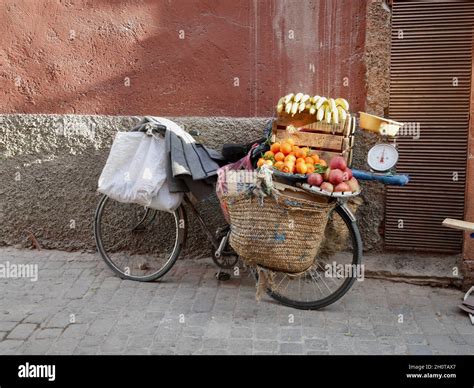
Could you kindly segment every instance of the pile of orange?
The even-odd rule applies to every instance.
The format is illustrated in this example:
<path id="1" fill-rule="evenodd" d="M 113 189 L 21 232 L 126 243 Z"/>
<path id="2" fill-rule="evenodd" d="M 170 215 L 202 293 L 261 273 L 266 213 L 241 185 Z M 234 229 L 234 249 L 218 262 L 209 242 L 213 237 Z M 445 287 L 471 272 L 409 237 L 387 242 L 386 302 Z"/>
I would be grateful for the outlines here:
<path id="1" fill-rule="evenodd" d="M 307 147 L 300 147 L 296 146 L 294 140 L 290 138 L 288 138 L 281 142 L 276 142 L 272 144 L 270 150 L 265 153 L 258 161 L 257 166 L 260 167 L 264 164 L 267 164 L 282 172 L 288 173 L 307 174 L 313 173 L 318 165 L 326 168 L 327 164 L 322 158 L 321 160 L 316 152 Z"/>

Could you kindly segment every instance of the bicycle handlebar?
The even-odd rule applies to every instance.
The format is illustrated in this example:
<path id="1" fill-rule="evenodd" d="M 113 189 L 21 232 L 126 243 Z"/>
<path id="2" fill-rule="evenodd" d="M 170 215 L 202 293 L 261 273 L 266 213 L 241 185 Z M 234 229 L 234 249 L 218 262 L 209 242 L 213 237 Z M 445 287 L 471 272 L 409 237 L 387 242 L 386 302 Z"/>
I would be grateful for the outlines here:
<path id="1" fill-rule="evenodd" d="M 367 180 L 378 181 L 384 184 L 390 185 L 401 186 L 406 185 L 409 181 L 409 176 L 401 174 L 393 175 L 382 175 L 374 173 L 367 171 L 352 169 L 353 176 L 359 180 Z"/>

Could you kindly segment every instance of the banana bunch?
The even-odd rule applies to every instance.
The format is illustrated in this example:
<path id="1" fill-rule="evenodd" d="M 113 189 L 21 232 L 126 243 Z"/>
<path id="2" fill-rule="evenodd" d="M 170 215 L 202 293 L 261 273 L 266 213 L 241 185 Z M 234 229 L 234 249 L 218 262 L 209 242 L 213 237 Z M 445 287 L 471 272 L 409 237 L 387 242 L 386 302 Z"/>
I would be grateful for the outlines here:
<path id="1" fill-rule="evenodd" d="M 284 112 L 293 116 L 298 113 L 307 112 L 312 115 L 316 115 L 317 121 L 323 121 L 329 124 L 331 123 L 336 124 L 344 121 L 348 115 L 349 107 L 347 100 L 340 98 L 335 99 L 323 97 L 317 95 L 312 97 L 306 94 L 300 93 L 291 93 L 279 99 L 277 106 L 277 112 L 280 113 Z"/>

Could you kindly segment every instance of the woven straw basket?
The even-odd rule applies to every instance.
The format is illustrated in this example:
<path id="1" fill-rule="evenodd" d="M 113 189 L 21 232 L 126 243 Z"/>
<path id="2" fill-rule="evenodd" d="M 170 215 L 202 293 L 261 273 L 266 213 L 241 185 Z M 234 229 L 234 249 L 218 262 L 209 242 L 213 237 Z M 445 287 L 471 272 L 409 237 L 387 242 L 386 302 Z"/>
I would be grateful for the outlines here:
<path id="1" fill-rule="evenodd" d="M 235 196 L 227 197 L 226 202 L 230 213 L 231 227 L 230 244 L 248 265 L 258 265 L 276 271 L 290 273 L 300 273 L 305 271 L 313 265 L 324 234 L 329 212 L 333 209 L 335 203 L 320 203 L 298 198 L 291 198 L 281 193 L 276 199 L 272 197 L 258 198 L 245 192 Z"/>

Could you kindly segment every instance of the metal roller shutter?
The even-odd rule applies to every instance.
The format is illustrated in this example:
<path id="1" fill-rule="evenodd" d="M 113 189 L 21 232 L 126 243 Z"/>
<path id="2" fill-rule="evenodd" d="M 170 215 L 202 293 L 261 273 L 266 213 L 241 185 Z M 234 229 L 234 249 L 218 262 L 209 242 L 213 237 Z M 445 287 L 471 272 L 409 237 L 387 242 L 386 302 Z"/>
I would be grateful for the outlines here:
<path id="1" fill-rule="evenodd" d="M 406 127 L 397 140 L 401 157 L 396 171 L 411 175 L 411 182 L 405 187 L 387 187 L 385 239 L 386 248 L 446 252 L 460 252 L 462 248 L 462 233 L 442 227 L 440 222 L 447 217 L 463 220 L 464 209 L 471 73 L 472 69 L 472 46 L 474 19 L 474 1 L 393 1 L 390 97 L 389 113 L 392 119 L 407 123 L 419 123 L 420 137 L 415 140 L 416 125 L 409 134 Z"/>

